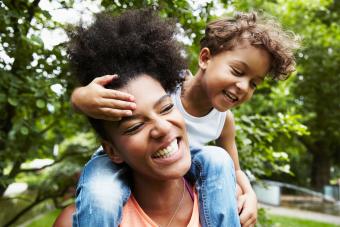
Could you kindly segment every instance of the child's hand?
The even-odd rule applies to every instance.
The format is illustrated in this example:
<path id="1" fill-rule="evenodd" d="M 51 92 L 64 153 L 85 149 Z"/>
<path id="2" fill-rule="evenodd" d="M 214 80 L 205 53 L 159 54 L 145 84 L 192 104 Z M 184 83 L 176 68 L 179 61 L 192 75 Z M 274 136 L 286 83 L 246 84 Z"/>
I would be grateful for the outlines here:
<path id="1" fill-rule="evenodd" d="M 107 89 L 103 87 L 117 77 L 117 75 L 107 75 L 105 76 L 99 77 L 93 80 L 91 83 L 84 87 L 80 87 L 74 90 L 71 99 L 71 101 L 75 109 L 78 110 L 91 117 L 98 119 L 117 121 L 126 116 L 130 116 L 132 112 L 136 107 L 133 96 L 127 93 L 122 92 L 115 90 Z"/>
<path id="2" fill-rule="evenodd" d="M 257 199 L 256 195 L 254 191 L 250 191 L 238 197 L 237 201 L 238 205 L 238 211 L 240 215 L 240 220 L 242 227 L 246 227 L 255 226 L 257 219 Z"/>

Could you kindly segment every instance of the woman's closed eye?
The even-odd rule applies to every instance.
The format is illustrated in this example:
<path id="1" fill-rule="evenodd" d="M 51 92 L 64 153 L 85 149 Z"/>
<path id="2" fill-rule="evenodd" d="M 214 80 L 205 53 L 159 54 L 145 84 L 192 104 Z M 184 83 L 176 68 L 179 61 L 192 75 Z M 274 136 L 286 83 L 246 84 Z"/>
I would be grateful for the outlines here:
<path id="1" fill-rule="evenodd" d="M 140 130 L 141 130 L 144 125 L 144 123 L 142 122 L 138 122 L 140 123 L 136 123 L 126 129 L 123 134 L 127 135 L 131 135 L 136 133 Z"/>
<path id="2" fill-rule="evenodd" d="M 126 126 L 123 132 L 124 135 L 132 135 L 137 133 L 142 130 L 147 122 L 140 119 L 141 120 L 133 119 L 135 120 L 130 120 L 130 122 L 125 122 Z M 159 114 L 162 115 L 164 115 L 170 113 L 174 108 L 174 104 L 172 103 L 168 103 L 161 107 Z"/>
<path id="3" fill-rule="evenodd" d="M 161 109 L 160 113 L 162 114 L 166 114 L 172 111 L 174 107 L 174 105 L 175 104 L 171 103 L 166 105 Z"/>

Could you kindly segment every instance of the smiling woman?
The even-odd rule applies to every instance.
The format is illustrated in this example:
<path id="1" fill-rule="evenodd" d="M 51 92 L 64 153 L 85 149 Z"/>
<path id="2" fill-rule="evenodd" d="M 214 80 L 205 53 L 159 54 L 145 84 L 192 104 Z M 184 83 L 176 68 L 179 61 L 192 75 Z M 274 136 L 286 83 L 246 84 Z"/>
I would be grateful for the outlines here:
<path id="1" fill-rule="evenodd" d="M 190 166 L 190 156 L 188 142 L 183 118 L 177 109 L 175 109 L 170 97 L 158 82 L 147 75 L 143 74 L 130 82 L 119 91 L 128 92 L 136 97 L 136 108 L 131 116 L 123 119 L 114 124 L 110 123 L 103 125 L 108 134 L 109 140 L 103 143 L 104 149 L 108 154 L 112 161 L 118 164 L 126 162 L 132 170 L 133 181 L 135 185 L 150 185 L 152 179 L 156 181 L 170 180 L 182 177 L 188 170 Z M 179 182 L 183 181 L 179 178 Z"/>
<path id="2" fill-rule="evenodd" d="M 75 74 L 83 86 L 102 79 L 97 77 L 106 74 L 118 73 L 119 77 L 107 77 L 106 88 L 116 97 L 124 98 L 113 101 L 122 106 L 129 97 L 134 96 L 134 108 L 120 119 L 111 121 L 89 117 L 90 122 L 101 139 L 104 150 L 99 149 L 84 168 L 77 189 L 76 208 L 68 209 L 74 211 L 73 226 L 149 226 L 239 226 L 235 196 L 235 179 L 232 160 L 223 149 L 209 147 L 205 148 L 193 148 L 189 151 L 189 145 L 183 117 L 175 107 L 169 93 L 174 91 L 183 79 L 179 72 L 186 67 L 181 54 L 181 49 L 175 39 L 175 23 L 161 18 L 152 10 L 136 10 L 127 12 L 117 17 L 101 14 L 96 16 L 96 21 L 89 27 L 80 27 L 70 35 L 69 56 Z M 67 209 L 56 222 L 56 226 L 61 226 L 65 217 L 71 217 Z M 211 155 L 207 162 L 202 161 L 206 150 Z M 219 159 L 221 165 L 212 165 L 211 159 Z M 215 177 L 207 177 L 209 172 Z M 191 161 L 190 151 L 194 155 Z M 91 98 L 89 93 L 86 98 Z"/>
<path id="3" fill-rule="evenodd" d="M 175 226 L 198 226 L 199 220 L 197 201 L 197 195 L 191 196 L 190 192 L 193 190 L 189 185 L 188 190 L 183 183 L 183 177 L 190 167 L 191 162 L 188 141 L 183 118 L 173 104 L 171 99 L 159 82 L 146 74 L 143 74 L 132 80 L 119 91 L 128 92 L 136 97 L 136 102 L 137 106 L 132 116 L 124 119 L 114 124 L 105 124 L 105 129 L 108 133 L 109 140 L 103 142 L 104 149 L 114 163 L 119 164 L 124 162 L 131 168 L 132 193 L 123 209 L 123 218 L 120 226 L 167 226 L 171 224 Z M 143 92 L 148 89 L 147 93 Z"/>
<path id="4" fill-rule="evenodd" d="M 200 226 L 199 221 L 198 200 L 196 190 L 183 177 L 191 167 L 191 159 L 184 119 L 174 105 L 168 92 L 173 90 L 181 80 L 178 72 L 185 66 L 184 61 L 179 53 L 180 48 L 173 39 L 174 29 L 174 24 L 163 21 L 150 10 L 127 11 L 128 12 L 116 18 L 106 15 L 98 15 L 94 24 L 87 29 L 79 28 L 72 36 L 69 50 L 71 62 L 75 73 L 82 84 L 86 84 L 104 73 L 111 73 L 118 72 L 119 76 L 107 87 L 117 91 L 132 94 L 135 98 L 136 107 L 131 115 L 114 122 L 90 118 L 90 122 L 102 140 L 102 144 L 106 154 L 101 153 L 91 160 L 84 169 L 78 190 L 82 188 L 82 179 L 91 179 L 91 167 L 98 165 L 106 166 L 108 156 L 111 162 L 120 167 L 123 178 L 130 183 L 131 192 L 117 193 L 117 186 L 109 183 L 105 185 L 117 199 L 111 201 L 107 196 L 103 200 L 107 199 L 113 204 L 122 199 L 126 202 L 122 212 L 123 216 L 119 226 Z M 76 210 L 76 214 L 85 208 L 71 206 L 63 212 L 57 220 L 55 226 L 69 226 L 70 214 Z M 135 18 L 150 18 L 145 26 L 138 25 Z M 81 225 L 79 219 L 75 216 L 73 226 Z M 162 33 L 154 34 L 151 31 L 162 27 Z M 111 41 L 104 45 L 102 40 Z M 96 201 L 89 206 L 97 206 Z M 95 180 L 90 181 L 95 184 Z"/>

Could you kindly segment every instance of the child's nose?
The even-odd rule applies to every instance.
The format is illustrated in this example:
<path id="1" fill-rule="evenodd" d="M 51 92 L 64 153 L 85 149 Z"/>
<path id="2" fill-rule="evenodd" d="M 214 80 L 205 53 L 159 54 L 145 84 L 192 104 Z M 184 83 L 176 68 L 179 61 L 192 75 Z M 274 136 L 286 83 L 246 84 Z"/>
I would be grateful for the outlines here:
<path id="1" fill-rule="evenodd" d="M 237 82 L 236 85 L 239 90 L 243 92 L 247 92 L 249 88 L 249 81 L 247 80 L 241 80 Z"/>
<path id="2" fill-rule="evenodd" d="M 154 121 L 154 126 L 151 131 L 151 136 L 152 138 L 157 139 L 167 135 L 170 131 L 171 127 L 171 123 L 165 119 L 159 118 Z"/>

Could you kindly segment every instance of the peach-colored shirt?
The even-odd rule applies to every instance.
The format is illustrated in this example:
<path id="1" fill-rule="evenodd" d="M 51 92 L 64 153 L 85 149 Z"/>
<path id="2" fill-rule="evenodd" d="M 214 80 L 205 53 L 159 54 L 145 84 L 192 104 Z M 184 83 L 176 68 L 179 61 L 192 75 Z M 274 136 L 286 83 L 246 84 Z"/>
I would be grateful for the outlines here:
<path id="1" fill-rule="evenodd" d="M 142 209 L 137 202 L 132 194 L 131 195 L 129 199 L 125 205 L 123 209 L 123 213 L 122 220 L 120 227 L 137 227 L 135 226 L 142 227 L 159 227 Z M 194 202 L 193 209 L 190 221 L 187 226 L 188 227 L 199 227 L 201 226 L 199 222 L 199 216 L 198 199 L 196 191 L 194 189 Z"/>

